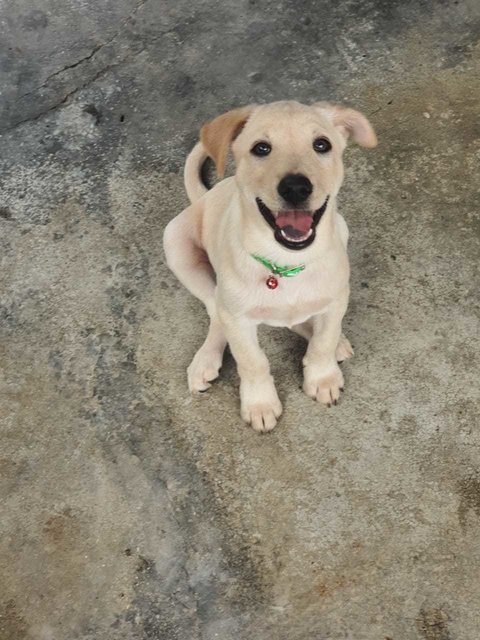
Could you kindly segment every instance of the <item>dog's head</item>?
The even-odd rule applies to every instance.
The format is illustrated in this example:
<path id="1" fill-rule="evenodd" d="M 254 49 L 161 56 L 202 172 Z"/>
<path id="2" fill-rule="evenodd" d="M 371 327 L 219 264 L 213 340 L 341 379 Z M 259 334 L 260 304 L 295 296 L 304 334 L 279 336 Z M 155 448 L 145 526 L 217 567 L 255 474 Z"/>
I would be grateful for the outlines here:
<path id="1" fill-rule="evenodd" d="M 342 154 L 348 138 L 365 147 L 374 147 L 377 141 L 374 131 L 365 116 L 355 110 L 327 103 L 316 103 L 310 106 L 288 101 L 259 106 L 249 106 L 229 111 L 202 127 L 201 139 L 206 151 L 215 163 L 219 174 L 223 176 L 228 152 L 231 144 L 236 164 L 236 179 L 243 194 L 274 231 L 275 240 L 289 249 L 302 249 L 314 242 L 316 226 L 325 210 L 329 199 L 337 194 L 343 179 Z"/>

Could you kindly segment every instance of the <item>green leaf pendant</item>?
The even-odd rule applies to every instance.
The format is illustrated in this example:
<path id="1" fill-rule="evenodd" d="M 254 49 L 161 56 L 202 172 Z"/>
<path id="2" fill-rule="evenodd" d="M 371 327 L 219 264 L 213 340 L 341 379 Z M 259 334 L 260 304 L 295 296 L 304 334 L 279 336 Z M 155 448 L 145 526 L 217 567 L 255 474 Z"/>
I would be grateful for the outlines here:
<path id="1" fill-rule="evenodd" d="M 264 265 L 272 273 L 266 281 L 266 286 L 272 290 L 277 288 L 279 283 L 277 278 L 274 276 L 285 277 L 293 277 L 305 269 L 305 265 L 300 265 L 292 267 L 287 266 L 283 267 L 266 259 L 251 253 L 251 255 L 254 259 Z"/>

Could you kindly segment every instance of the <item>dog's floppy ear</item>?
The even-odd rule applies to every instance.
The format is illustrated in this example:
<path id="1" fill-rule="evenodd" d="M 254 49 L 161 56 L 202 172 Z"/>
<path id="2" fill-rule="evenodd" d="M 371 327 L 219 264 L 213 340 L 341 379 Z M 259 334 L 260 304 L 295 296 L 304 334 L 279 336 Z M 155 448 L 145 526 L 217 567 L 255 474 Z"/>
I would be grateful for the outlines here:
<path id="1" fill-rule="evenodd" d="M 373 128 L 367 119 L 362 113 L 350 108 L 326 102 L 319 102 L 314 105 L 321 108 L 332 119 L 335 126 L 337 126 L 342 134 L 346 139 L 350 139 L 363 147 L 372 148 L 377 145 L 377 138 Z"/>
<path id="2" fill-rule="evenodd" d="M 203 145 L 208 155 L 214 162 L 218 173 L 221 178 L 224 174 L 226 161 L 230 145 L 239 134 L 246 123 L 255 105 L 251 105 L 229 111 L 219 116 L 202 127 L 200 137 Z"/>

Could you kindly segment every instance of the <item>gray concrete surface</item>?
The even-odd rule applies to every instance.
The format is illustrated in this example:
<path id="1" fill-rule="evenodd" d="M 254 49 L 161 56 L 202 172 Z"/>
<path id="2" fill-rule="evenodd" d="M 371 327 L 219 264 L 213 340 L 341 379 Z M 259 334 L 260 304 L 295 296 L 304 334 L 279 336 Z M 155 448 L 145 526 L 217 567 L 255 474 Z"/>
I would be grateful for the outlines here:
<path id="1" fill-rule="evenodd" d="M 0 640 L 245 640 L 478 640 L 480 635 L 479 238 L 478 180 L 480 71 L 479 48 L 480 6 L 476 0 L 263 1 L 5 0 L 1 6 L 0 230 L 1 256 Z M 284 98 L 349 102 L 370 116 L 381 142 L 376 151 L 349 150 L 341 206 L 351 230 L 352 296 L 345 329 L 357 353 L 344 367 L 347 388 L 339 407 L 326 410 L 302 395 L 300 361 L 305 344 L 289 331 L 268 329 L 261 333 L 286 410 L 275 432 L 262 438 L 243 425 L 238 416 L 238 377 L 228 356 L 219 381 L 206 396 L 194 400 L 187 394 L 185 369 L 207 330 L 205 312 L 164 267 L 161 245 L 162 228 L 186 203 L 181 176 L 183 162 L 203 121 L 234 105 Z"/>

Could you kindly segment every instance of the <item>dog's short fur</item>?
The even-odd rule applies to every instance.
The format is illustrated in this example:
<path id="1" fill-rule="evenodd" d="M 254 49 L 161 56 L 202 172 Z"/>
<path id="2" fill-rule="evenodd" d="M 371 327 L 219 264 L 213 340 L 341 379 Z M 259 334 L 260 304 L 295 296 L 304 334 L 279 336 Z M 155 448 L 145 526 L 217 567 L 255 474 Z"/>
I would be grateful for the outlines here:
<path id="1" fill-rule="evenodd" d="M 289 327 L 309 340 L 304 363 L 304 390 L 307 395 L 325 404 L 336 404 L 344 383 L 338 362 L 352 355 L 350 344 L 340 331 L 349 296 L 348 229 L 343 217 L 337 212 L 336 197 L 343 179 L 342 154 L 348 138 L 365 147 L 376 146 L 376 136 L 367 119 L 357 111 L 328 103 L 317 103 L 307 107 L 291 100 L 267 105 L 244 107 L 222 114 L 201 129 L 201 140 L 190 154 L 185 167 L 185 185 L 192 204 L 168 224 L 163 239 L 168 265 L 188 290 L 205 304 L 210 320 L 208 335 L 188 368 L 188 381 L 191 392 L 205 391 L 218 375 L 227 341 L 237 363 L 240 380 L 241 416 L 257 431 L 268 431 L 274 427 L 282 410 L 267 360 L 257 341 L 257 326 L 262 323 Z M 236 173 L 208 191 L 200 179 L 201 168 L 207 157 L 212 158 L 221 177 L 231 146 L 236 164 Z M 253 258 L 252 253 L 282 266 L 305 265 L 305 269 L 293 277 L 278 278 L 279 285 L 274 291 L 266 286 L 269 270 Z M 276 225 L 281 214 L 294 221 L 321 211 L 325 210 L 316 228 L 306 232 L 307 240 L 296 243 L 301 231 L 286 225 L 287 236 Z M 271 149 L 268 155 L 254 155 L 252 149 L 260 142 L 267 143 Z M 331 149 L 314 150 L 313 142 L 318 139 L 330 141 Z M 295 188 L 281 188 L 287 175 Z"/>

